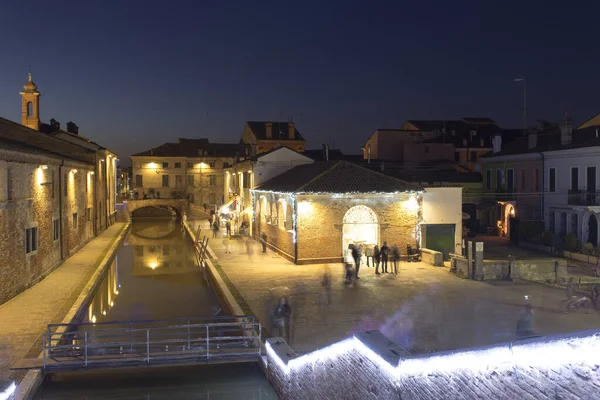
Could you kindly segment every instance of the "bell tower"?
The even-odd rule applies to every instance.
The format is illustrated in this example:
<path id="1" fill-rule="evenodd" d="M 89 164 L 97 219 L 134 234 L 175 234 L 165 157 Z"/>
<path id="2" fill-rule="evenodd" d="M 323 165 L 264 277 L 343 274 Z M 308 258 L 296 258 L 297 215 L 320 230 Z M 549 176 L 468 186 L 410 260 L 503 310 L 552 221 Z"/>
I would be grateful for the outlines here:
<path id="1" fill-rule="evenodd" d="M 32 75 L 30 72 L 28 82 L 24 84 L 24 90 L 20 94 L 22 98 L 22 120 L 21 124 L 35 130 L 39 130 L 40 126 L 39 109 L 39 100 L 40 94 L 35 84 L 32 80 Z"/>

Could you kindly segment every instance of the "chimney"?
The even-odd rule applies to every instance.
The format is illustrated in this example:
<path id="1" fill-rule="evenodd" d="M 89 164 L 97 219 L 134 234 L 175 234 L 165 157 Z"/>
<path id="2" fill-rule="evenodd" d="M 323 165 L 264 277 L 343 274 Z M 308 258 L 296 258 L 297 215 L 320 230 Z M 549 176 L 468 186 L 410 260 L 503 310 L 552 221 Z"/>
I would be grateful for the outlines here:
<path id="1" fill-rule="evenodd" d="M 272 123 L 269 121 L 265 122 L 266 137 L 267 139 L 271 139 L 272 137 Z"/>
<path id="2" fill-rule="evenodd" d="M 572 138 L 572 130 L 573 126 L 572 119 L 569 117 L 567 113 L 565 113 L 565 120 L 561 122 L 560 126 L 561 136 L 561 145 L 567 145 L 571 144 Z"/>
<path id="3" fill-rule="evenodd" d="M 493 153 L 497 153 L 501 151 L 502 143 L 502 137 L 500 134 L 496 134 L 493 139 Z"/>
<path id="4" fill-rule="evenodd" d="M 50 125 L 54 133 L 55 132 L 59 130 L 60 130 L 60 122 L 52 118 L 50 121 Z"/>
<path id="5" fill-rule="evenodd" d="M 531 149 L 535 148 L 537 145 L 537 133 L 533 132 L 530 132 L 528 136 L 528 148 Z"/>
<path id="6" fill-rule="evenodd" d="M 289 140 L 295 140 L 295 125 L 293 122 L 289 122 L 288 125 L 288 136 Z"/>
<path id="7" fill-rule="evenodd" d="M 323 144 L 322 146 L 323 148 L 323 160 L 325 161 L 329 161 L 329 146 L 327 144 Z"/>
<path id="8" fill-rule="evenodd" d="M 67 128 L 67 132 L 77 135 L 78 135 L 78 132 L 79 128 L 76 124 L 71 121 L 66 124 Z"/>
<path id="9" fill-rule="evenodd" d="M 385 168 L 384 162 L 382 160 L 380 163 L 380 171 L 383 172 L 384 172 Z"/>

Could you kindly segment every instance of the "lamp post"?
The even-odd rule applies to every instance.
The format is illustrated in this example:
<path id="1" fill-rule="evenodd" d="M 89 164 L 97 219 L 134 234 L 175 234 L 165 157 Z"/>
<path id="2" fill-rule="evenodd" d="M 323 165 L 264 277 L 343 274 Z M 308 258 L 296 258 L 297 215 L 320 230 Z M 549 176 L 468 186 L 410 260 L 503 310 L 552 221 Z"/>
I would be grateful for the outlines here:
<path id="1" fill-rule="evenodd" d="M 515 82 L 523 82 L 523 111 L 524 109 L 523 133 L 524 137 L 526 135 L 527 125 L 527 108 L 526 87 L 526 80 L 522 75 L 514 79 Z"/>

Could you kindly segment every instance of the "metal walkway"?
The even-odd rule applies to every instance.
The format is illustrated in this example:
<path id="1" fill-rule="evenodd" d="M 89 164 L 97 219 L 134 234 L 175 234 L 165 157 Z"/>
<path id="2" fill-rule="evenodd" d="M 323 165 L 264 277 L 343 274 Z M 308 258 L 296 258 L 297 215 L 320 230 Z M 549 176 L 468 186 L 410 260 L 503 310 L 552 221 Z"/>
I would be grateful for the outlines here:
<path id="1" fill-rule="evenodd" d="M 43 341 L 42 357 L 33 359 L 23 359 L 14 366 L 12 370 L 39 369 L 49 372 L 71 371 L 85 369 L 104 369 L 131 368 L 143 366 L 158 366 L 224 363 L 258 362 L 261 354 L 261 324 L 255 321 L 254 317 L 242 316 L 225 316 L 225 317 L 181 319 L 160 321 L 122 321 L 118 322 L 71 324 L 56 324 L 48 325 L 48 332 L 44 334 Z"/>

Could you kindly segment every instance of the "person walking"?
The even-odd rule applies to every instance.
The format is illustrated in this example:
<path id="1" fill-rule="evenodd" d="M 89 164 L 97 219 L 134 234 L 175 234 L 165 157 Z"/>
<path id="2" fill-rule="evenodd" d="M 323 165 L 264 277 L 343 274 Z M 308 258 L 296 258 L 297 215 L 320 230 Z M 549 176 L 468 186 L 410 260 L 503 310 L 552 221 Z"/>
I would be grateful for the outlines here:
<path id="1" fill-rule="evenodd" d="M 358 275 L 359 274 L 360 264 L 360 258 L 358 248 L 353 243 L 351 252 L 355 265 L 355 278 L 356 280 L 360 279 Z"/>
<path id="2" fill-rule="evenodd" d="M 383 245 L 380 250 L 381 256 L 382 273 L 388 273 L 388 258 L 390 249 L 387 245 L 387 242 L 383 242 Z"/>
<path id="3" fill-rule="evenodd" d="M 331 282 L 332 280 L 330 268 L 329 266 L 326 266 L 323 275 L 321 284 L 323 287 L 325 291 L 325 295 L 327 303 L 330 306 L 332 303 L 332 293 Z"/>
<path id="4" fill-rule="evenodd" d="M 229 239 L 231 236 L 231 221 L 229 220 L 227 220 L 226 225 L 226 234 Z"/>
<path id="5" fill-rule="evenodd" d="M 352 249 L 353 245 L 351 243 L 346 251 L 346 253 L 344 258 L 345 264 L 344 262 L 345 270 L 345 282 L 348 286 L 349 285 L 353 283 L 353 269 L 354 259 L 352 255 Z"/>
<path id="6" fill-rule="evenodd" d="M 279 336 L 285 339 L 289 342 L 290 338 L 290 330 L 291 314 L 292 312 L 291 307 L 286 297 L 282 297 L 279 302 L 273 314 L 273 324 L 275 329 Z"/>
<path id="7" fill-rule="evenodd" d="M 393 265 L 393 273 L 397 274 L 398 272 L 398 265 L 400 258 L 400 253 L 399 248 L 395 245 L 393 245 L 391 250 L 391 254 Z"/>
<path id="8" fill-rule="evenodd" d="M 213 238 L 217 238 L 218 234 L 219 226 L 217 220 L 215 219 L 212 225 L 213 233 Z"/>
<path id="9" fill-rule="evenodd" d="M 375 272 L 378 276 L 380 274 L 379 270 L 379 266 L 381 258 L 380 250 L 378 245 L 375 245 L 373 251 L 373 258 L 375 265 Z"/>
<path id="10" fill-rule="evenodd" d="M 265 253 L 267 252 L 267 236 L 265 232 L 263 232 L 260 237 L 262 248 L 262 252 Z"/>
<path id="11" fill-rule="evenodd" d="M 534 322 L 533 315 L 533 308 L 531 304 L 527 303 L 524 311 L 519 317 L 517 322 L 516 333 L 516 337 L 521 338 L 535 336 Z"/>

